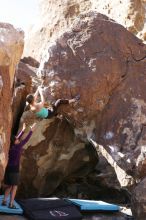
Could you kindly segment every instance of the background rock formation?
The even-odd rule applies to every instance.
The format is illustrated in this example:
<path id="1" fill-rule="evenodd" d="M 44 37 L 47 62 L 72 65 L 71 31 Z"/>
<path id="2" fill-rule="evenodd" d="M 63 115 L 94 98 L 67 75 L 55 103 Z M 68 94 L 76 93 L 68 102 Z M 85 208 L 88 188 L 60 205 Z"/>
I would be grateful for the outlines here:
<path id="1" fill-rule="evenodd" d="M 145 0 L 122 0 L 124 1 L 118 0 L 104 0 L 106 1 L 99 0 L 93 1 L 95 0 L 68 0 L 64 1 L 58 0 L 59 1 L 51 0 L 40 0 L 40 13 L 39 20 L 32 28 L 29 33 L 28 38 L 26 38 L 26 42 L 24 54 L 26 56 L 31 56 L 40 61 L 44 50 L 50 41 L 57 38 L 58 36 L 69 28 L 70 28 L 73 22 L 80 13 L 86 12 L 90 10 L 95 10 L 106 15 L 121 24 L 129 30 L 140 38 L 146 41 L 146 25 L 145 21 L 146 17 L 146 4 Z"/>
<path id="2" fill-rule="evenodd" d="M 15 88 L 13 98 L 12 108 L 13 116 L 13 120 L 12 133 L 15 134 L 17 133 L 19 125 L 19 121 L 21 117 L 25 107 L 26 99 L 27 94 L 31 93 L 32 89 L 32 78 L 31 78 L 34 73 L 29 67 L 29 66 L 22 62 L 19 62 L 19 63 L 16 70 L 14 86 Z"/>
<path id="3" fill-rule="evenodd" d="M 12 111 L 11 106 L 12 102 L 12 98 L 14 90 L 13 87 L 15 74 L 15 70 L 16 66 L 18 63 L 23 51 L 24 42 L 23 41 L 23 32 L 16 30 L 12 25 L 3 23 L 0 23 L 0 181 L 1 181 L 4 173 L 4 169 L 6 164 L 8 150 L 9 148 L 11 131 L 12 121 Z"/>
<path id="4" fill-rule="evenodd" d="M 120 24 L 127 28 L 128 30 L 139 37 L 144 40 L 146 40 L 146 25 L 145 27 L 146 9 L 145 11 L 146 4 L 145 0 L 128 0 L 130 1 L 124 0 L 120 1 L 122 0 L 115 1 L 117 0 L 111 1 L 112 0 L 107 0 L 103 2 L 102 0 L 95 1 L 90 0 L 92 1 L 92 9 L 96 10 L 99 12 L 109 16 L 111 18 L 118 22 Z"/>
<path id="5" fill-rule="evenodd" d="M 31 57 L 23 57 L 25 58 L 21 59 L 16 69 L 14 87 L 13 101 L 12 105 L 13 119 L 12 133 L 15 134 L 17 133 L 19 126 L 19 122 L 22 115 L 25 109 L 27 109 L 26 102 L 26 97 L 29 93 L 33 93 L 36 89 L 39 84 L 40 84 L 40 81 L 36 76 L 39 65 L 39 62 L 38 62 L 34 59 Z"/>

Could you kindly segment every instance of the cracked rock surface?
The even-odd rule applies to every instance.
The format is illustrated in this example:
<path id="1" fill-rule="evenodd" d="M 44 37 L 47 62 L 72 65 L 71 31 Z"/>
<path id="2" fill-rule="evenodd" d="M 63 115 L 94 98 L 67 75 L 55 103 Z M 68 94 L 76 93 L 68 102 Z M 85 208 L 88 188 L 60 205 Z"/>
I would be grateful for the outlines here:
<path id="1" fill-rule="evenodd" d="M 85 149 L 84 143 L 92 141 L 95 145 L 100 158 L 104 157 L 113 168 L 117 176 L 115 187 L 128 187 L 134 184 L 137 178 L 139 179 L 144 175 L 144 165 L 145 158 L 142 153 L 142 142 L 144 142 L 145 130 L 145 93 L 143 92 L 145 87 L 145 76 L 146 64 L 145 59 L 146 53 L 145 46 L 139 39 L 129 32 L 123 27 L 104 15 L 93 12 L 81 14 L 74 23 L 72 28 L 61 36 L 55 41 L 49 44 L 45 51 L 41 61 L 38 73 L 38 77 L 45 76 L 44 89 L 44 93 L 47 102 L 49 98 L 52 102 L 59 98 L 72 98 L 79 94 L 81 99 L 78 102 L 66 107 L 62 106 L 59 110 L 65 120 L 61 121 L 55 119 L 47 120 L 39 120 L 36 133 L 26 147 L 22 165 L 22 177 L 33 189 L 32 193 L 36 194 L 36 190 L 40 195 L 53 192 L 58 185 L 65 180 L 69 173 L 81 171 L 79 175 L 85 175 L 84 169 L 80 169 L 82 165 L 86 166 L 86 171 L 92 169 L 92 159 L 88 157 L 88 153 Z M 28 124 L 35 120 L 27 111 L 22 117 Z M 33 155 L 32 166 L 32 170 L 27 174 L 27 159 Z M 111 178 L 109 182 L 115 182 L 115 176 L 111 174 L 106 176 Z M 23 183 L 21 186 L 23 191 L 30 193 Z M 108 170 L 108 164 L 106 164 L 103 169 Z M 49 187 L 47 184 L 49 179 Z"/>
<path id="2" fill-rule="evenodd" d="M 100 144 L 107 146 L 107 150 L 125 171 L 129 175 L 134 176 L 142 172 L 143 166 L 138 170 L 136 166 L 137 160 L 140 154 L 145 130 L 144 128 L 145 120 L 145 94 L 143 91 L 145 87 L 146 53 L 146 46 L 137 38 L 120 25 L 116 23 L 112 20 L 105 16 L 94 12 L 90 12 L 81 15 L 74 23 L 73 28 L 66 32 L 52 44 L 48 45 L 41 62 L 38 76 L 45 74 L 47 88 L 53 99 L 56 98 L 66 97 L 68 98 L 73 97 L 77 94 L 80 94 L 81 98 L 79 102 L 73 108 L 67 109 L 63 108 L 64 114 L 73 125 L 75 134 L 83 140 L 88 140 L 91 138 Z M 124 183 L 124 177 L 122 174 L 120 180 L 121 185 L 125 186 L 129 183 Z"/>

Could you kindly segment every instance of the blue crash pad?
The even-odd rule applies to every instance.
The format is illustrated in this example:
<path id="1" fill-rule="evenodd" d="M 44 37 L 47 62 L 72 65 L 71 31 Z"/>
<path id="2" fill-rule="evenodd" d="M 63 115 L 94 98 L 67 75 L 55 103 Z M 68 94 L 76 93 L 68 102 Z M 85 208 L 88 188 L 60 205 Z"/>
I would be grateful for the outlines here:
<path id="1" fill-rule="evenodd" d="M 9 200 L 11 199 L 8 198 L 7 202 L 7 206 L 2 206 L 1 204 L 4 197 L 3 195 L 1 196 L 0 197 L 0 213 L 16 214 L 18 214 L 22 215 L 23 213 L 23 211 L 19 204 L 15 201 L 14 202 L 15 207 L 16 205 L 16 209 L 12 209 L 8 208 Z"/>
<path id="2" fill-rule="evenodd" d="M 71 199 L 66 199 L 69 201 L 80 208 L 80 210 L 85 211 L 119 211 L 120 209 L 121 208 L 117 205 L 112 204 L 101 201 L 89 200 L 72 199 Z"/>

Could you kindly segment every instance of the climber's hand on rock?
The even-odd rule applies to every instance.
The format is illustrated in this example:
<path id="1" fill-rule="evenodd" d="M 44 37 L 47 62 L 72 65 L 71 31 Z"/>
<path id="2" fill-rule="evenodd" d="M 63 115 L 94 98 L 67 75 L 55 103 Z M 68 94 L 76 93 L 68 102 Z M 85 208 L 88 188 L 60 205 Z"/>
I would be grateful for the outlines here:
<path id="1" fill-rule="evenodd" d="M 40 85 L 38 88 L 38 90 L 41 94 L 43 90 L 43 89 Z"/>
<path id="2" fill-rule="evenodd" d="M 36 127 L 36 123 L 33 123 L 30 127 L 32 131 L 34 131 Z"/>

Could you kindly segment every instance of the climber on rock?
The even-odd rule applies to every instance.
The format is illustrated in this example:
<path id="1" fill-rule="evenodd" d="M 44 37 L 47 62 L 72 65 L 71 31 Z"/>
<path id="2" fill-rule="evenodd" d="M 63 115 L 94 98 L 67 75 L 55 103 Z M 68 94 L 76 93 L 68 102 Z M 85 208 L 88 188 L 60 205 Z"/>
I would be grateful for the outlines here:
<path id="1" fill-rule="evenodd" d="M 12 136 L 11 141 L 9 153 L 8 161 L 5 172 L 4 179 L 5 189 L 4 198 L 2 202 L 3 207 L 4 206 L 7 206 L 7 199 L 10 194 L 10 201 L 8 207 L 12 209 L 16 209 L 16 206 L 14 205 L 14 201 L 16 194 L 19 181 L 19 172 L 20 160 L 23 149 L 23 146 L 27 143 L 31 136 L 35 128 L 36 124 L 35 122 L 31 127 L 30 125 L 30 130 L 26 137 L 23 140 L 22 137 L 23 135 L 26 127 L 24 122 L 22 130 L 20 132 L 17 136 Z"/>
<path id="2" fill-rule="evenodd" d="M 70 104 L 75 102 L 80 98 L 79 95 L 72 99 L 59 99 L 54 103 L 56 104 L 52 105 L 52 109 L 44 107 L 45 102 L 42 89 L 41 87 L 38 87 L 37 92 L 36 90 L 35 94 L 31 94 L 27 95 L 26 100 L 26 101 L 29 105 L 32 112 L 33 111 L 35 113 L 37 117 L 42 118 L 48 119 L 53 117 L 53 116 L 57 115 L 57 111 L 59 106 L 63 104 Z M 40 102 L 37 102 L 37 99 L 39 94 L 40 94 L 41 100 Z"/>

